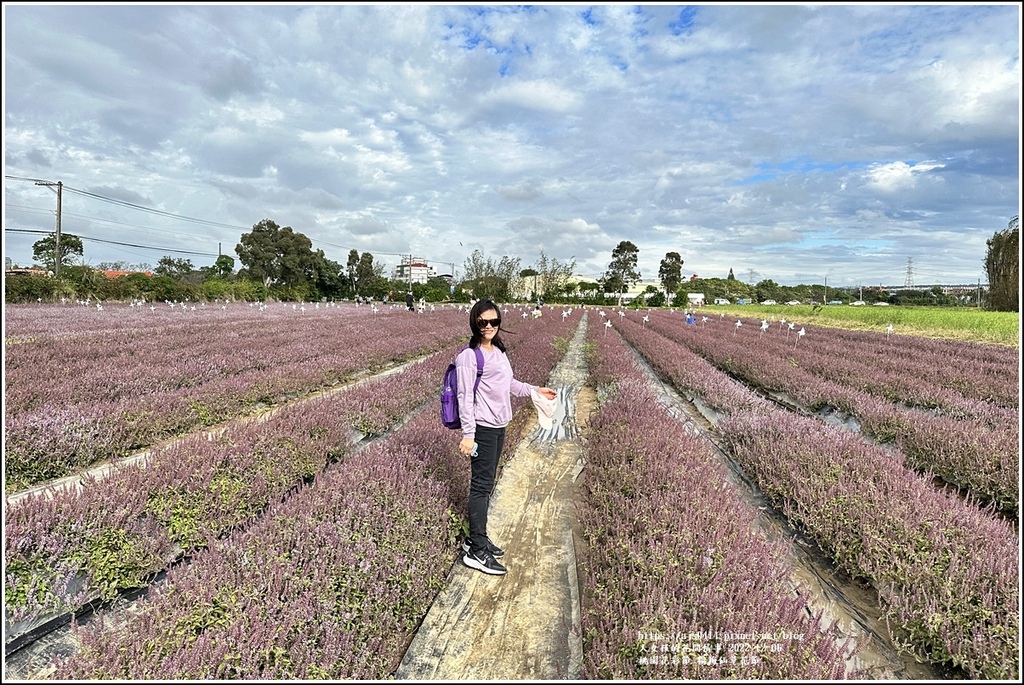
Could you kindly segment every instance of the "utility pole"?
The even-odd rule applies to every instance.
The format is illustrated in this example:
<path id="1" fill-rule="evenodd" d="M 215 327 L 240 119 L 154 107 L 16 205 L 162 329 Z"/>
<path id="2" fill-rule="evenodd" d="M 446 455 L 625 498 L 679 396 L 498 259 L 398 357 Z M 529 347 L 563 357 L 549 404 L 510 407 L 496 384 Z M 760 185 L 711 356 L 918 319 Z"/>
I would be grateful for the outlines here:
<path id="1" fill-rule="evenodd" d="M 36 185 L 51 187 L 57 185 L 57 197 L 56 220 L 55 241 L 54 248 L 55 256 L 54 277 L 58 276 L 61 263 L 60 241 L 61 229 L 62 186 L 61 180 L 55 183 L 49 182 L 37 181 Z"/>
<path id="2" fill-rule="evenodd" d="M 827 304 L 827 273 L 824 278 L 824 289 L 823 304 Z"/>

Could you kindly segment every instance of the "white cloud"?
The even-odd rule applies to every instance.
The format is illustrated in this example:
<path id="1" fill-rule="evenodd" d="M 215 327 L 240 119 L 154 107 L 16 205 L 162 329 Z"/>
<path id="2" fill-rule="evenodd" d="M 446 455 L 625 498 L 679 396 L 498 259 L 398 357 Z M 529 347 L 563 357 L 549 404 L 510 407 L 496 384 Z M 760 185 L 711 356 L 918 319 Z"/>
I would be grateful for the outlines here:
<path id="1" fill-rule="evenodd" d="M 277 107 L 269 103 L 264 103 L 252 105 L 244 105 L 233 103 L 223 107 L 223 115 L 232 116 L 240 122 L 249 122 L 262 125 L 271 125 L 286 119 L 286 114 Z"/>
<path id="2" fill-rule="evenodd" d="M 507 107 L 531 109 L 545 112 L 564 113 L 571 112 L 579 107 L 580 99 L 577 94 L 556 84 L 545 81 L 533 81 L 504 84 L 480 97 L 481 103 L 492 108 Z"/>
<path id="3" fill-rule="evenodd" d="M 330 130 L 320 131 L 307 131 L 299 132 L 298 137 L 302 141 L 307 143 L 314 148 L 327 148 L 354 147 L 356 144 L 356 140 L 348 130 L 341 128 L 335 128 Z"/>
<path id="4" fill-rule="evenodd" d="M 121 5 L 65 6 L 5 4 L 5 170 L 8 176 L 62 180 L 67 187 L 122 189 L 168 211 L 247 228 L 267 217 L 321 241 L 328 258 L 344 261 L 348 249 L 409 253 L 459 267 L 475 246 L 492 256 L 576 258 L 581 273 L 600 274 L 620 240 L 638 245 L 642 272 L 652 277 L 666 251 L 679 251 L 689 271 L 710 275 L 755 271 L 778 282 L 828 272 L 831 284 L 901 280 L 907 257 L 913 257 L 922 276 L 973 282 L 979 277 L 987 238 L 1003 228 L 1020 207 L 1020 7 L 1012 5 L 555 5 Z M 12 223 L 45 229 L 52 227 L 53 194 L 23 181 L 7 180 L 5 191 Z M 161 220 L 159 246 L 216 252 L 216 243 L 238 240 L 232 232 Z M 85 232 L 110 215 L 133 227 L 141 221 L 128 210 L 78 197 L 68 201 L 66 230 Z M 31 262 L 31 238 L 5 233 L 5 252 L 17 262 Z M 86 243 L 91 262 L 117 260 L 104 244 Z M 133 229 L 106 224 L 102 238 L 131 237 Z"/>
<path id="5" fill-rule="evenodd" d="M 916 187 L 920 175 L 935 169 L 941 169 L 943 165 L 929 162 L 918 163 L 911 165 L 901 161 L 884 164 L 873 165 L 869 168 L 867 173 L 870 185 L 886 193 L 905 191 Z"/>

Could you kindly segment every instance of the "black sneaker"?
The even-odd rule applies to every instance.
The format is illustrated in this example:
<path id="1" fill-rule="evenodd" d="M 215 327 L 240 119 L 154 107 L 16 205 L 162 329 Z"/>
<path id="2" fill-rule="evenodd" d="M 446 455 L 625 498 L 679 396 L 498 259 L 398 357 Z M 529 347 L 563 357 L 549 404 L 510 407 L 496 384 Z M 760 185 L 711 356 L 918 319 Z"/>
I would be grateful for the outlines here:
<path id="1" fill-rule="evenodd" d="M 464 555 L 463 560 L 464 564 L 470 567 L 492 575 L 504 575 L 507 569 L 498 562 L 487 550 L 476 553 L 468 553 Z"/>
<path id="2" fill-rule="evenodd" d="M 486 539 L 486 549 L 491 555 L 497 559 L 503 557 L 505 553 L 502 549 L 493 543 L 488 536 Z M 463 552 L 468 554 L 471 548 L 469 539 L 465 538 L 462 544 L 462 548 Z"/>

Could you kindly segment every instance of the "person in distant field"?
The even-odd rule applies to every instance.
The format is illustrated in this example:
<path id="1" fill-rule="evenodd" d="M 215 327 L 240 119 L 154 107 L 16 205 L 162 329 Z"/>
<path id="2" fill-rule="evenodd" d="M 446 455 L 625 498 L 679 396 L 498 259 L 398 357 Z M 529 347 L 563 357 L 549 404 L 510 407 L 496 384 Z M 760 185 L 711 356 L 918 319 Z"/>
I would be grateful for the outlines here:
<path id="1" fill-rule="evenodd" d="M 405 300 L 408 311 L 414 311 L 414 302 L 413 295 L 411 291 L 407 291 Z"/>
<path id="2" fill-rule="evenodd" d="M 503 448 L 506 428 L 512 417 L 511 395 L 526 397 L 535 392 L 547 400 L 554 400 L 558 394 L 551 388 L 534 386 L 515 379 L 500 336 L 501 316 L 498 306 L 489 300 L 480 300 L 473 305 L 469 319 L 472 336 L 468 347 L 456 357 L 458 384 L 457 396 L 462 430 L 459 451 L 471 459 L 471 476 L 468 505 L 469 537 L 463 544 L 463 564 L 491 575 L 504 575 L 507 569 L 497 560 L 505 552 L 489 539 L 487 528 L 489 502 L 495 483 L 499 458 Z M 476 347 L 482 351 L 484 360 L 483 371 L 475 395 L 473 390 L 477 375 Z"/>
<path id="3" fill-rule="evenodd" d="M 686 323 L 689 325 L 695 325 L 695 318 L 692 312 L 687 312 L 686 319 Z"/>

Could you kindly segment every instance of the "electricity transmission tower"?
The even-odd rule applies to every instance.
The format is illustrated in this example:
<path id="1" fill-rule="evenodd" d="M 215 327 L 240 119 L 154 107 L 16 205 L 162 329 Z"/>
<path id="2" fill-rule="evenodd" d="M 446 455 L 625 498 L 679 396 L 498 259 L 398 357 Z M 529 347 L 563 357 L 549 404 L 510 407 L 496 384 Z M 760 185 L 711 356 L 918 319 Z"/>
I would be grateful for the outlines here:
<path id="1" fill-rule="evenodd" d="M 904 285 L 905 288 L 914 288 L 913 272 L 912 259 L 908 257 Z"/>

